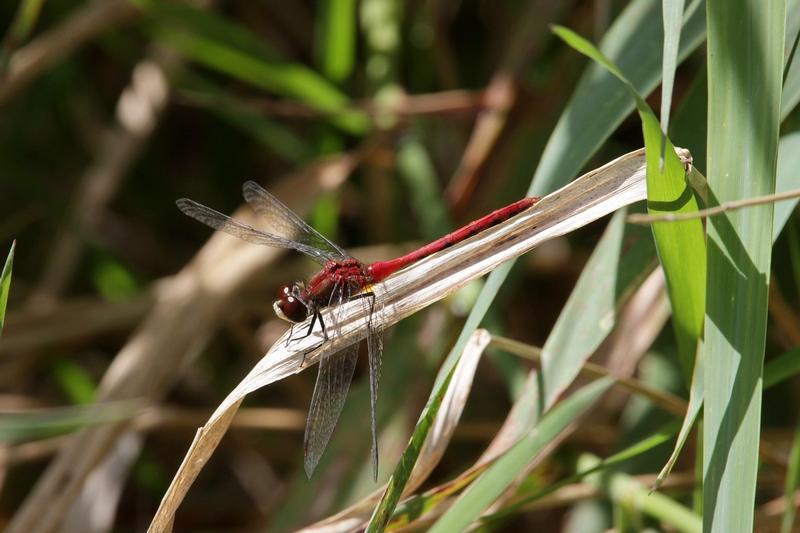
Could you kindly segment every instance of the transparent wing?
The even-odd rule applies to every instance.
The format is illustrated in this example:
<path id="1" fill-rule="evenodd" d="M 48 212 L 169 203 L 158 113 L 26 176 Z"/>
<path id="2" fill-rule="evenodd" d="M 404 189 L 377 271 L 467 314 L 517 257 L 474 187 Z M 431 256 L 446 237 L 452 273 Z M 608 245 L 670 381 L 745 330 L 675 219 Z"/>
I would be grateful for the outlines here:
<path id="1" fill-rule="evenodd" d="M 215 229 L 251 243 L 296 250 L 307 255 L 319 263 L 324 264 L 333 257 L 327 250 L 322 250 L 301 242 L 264 232 L 231 218 L 208 207 L 189 199 L 184 198 L 176 201 L 177 207 L 185 214 Z"/>
<path id="2" fill-rule="evenodd" d="M 310 478 L 328 444 L 330 438 L 342 411 L 357 362 L 359 343 L 355 343 L 337 352 L 324 357 L 320 362 L 315 386 L 308 415 L 304 440 L 304 465 L 307 476 Z M 348 295 L 344 294 L 345 286 L 334 291 L 335 295 L 333 303 L 337 305 L 346 300 Z M 334 324 L 329 326 L 338 327 Z"/>
<path id="3" fill-rule="evenodd" d="M 373 475 L 373 480 L 377 483 L 378 469 L 378 461 L 379 457 L 378 450 L 377 425 L 377 403 L 383 345 L 381 333 L 375 330 L 372 325 L 374 316 L 377 311 L 376 306 L 376 299 L 373 293 L 371 297 L 365 296 L 364 301 L 370 306 L 370 318 L 369 329 L 367 337 L 368 357 L 368 362 L 370 378 L 370 404 L 371 426 L 371 455 Z"/>
<path id="4" fill-rule="evenodd" d="M 248 181 L 243 184 L 243 195 L 245 199 L 255 211 L 267 219 L 268 227 L 280 235 L 308 246 L 322 251 L 331 259 L 345 259 L 350 256 L 342 249 L 311 227 L 290 209 L 274 196 L 253 181 Z"/>

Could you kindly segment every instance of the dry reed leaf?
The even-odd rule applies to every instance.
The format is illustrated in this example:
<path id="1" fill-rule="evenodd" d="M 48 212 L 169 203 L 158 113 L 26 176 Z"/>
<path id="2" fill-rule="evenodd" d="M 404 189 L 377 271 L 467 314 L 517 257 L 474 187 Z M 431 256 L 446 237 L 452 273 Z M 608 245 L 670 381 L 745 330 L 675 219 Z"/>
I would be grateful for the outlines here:
<path id="1" fill-rule="evenodd" d="M 561 189 L 545 197 L 529 210 L 460 244 L 445 250 L 413 265 L 374 287 L 375 294 L 382 303 L 382 311 L 371 318 L 373 327 L 383 329 L 460 289 L 474 279 L 484 275 L 500 265 L 525 253 L 544 241 L 566 234 L 629 204 L 646 198 L 644 150 L 640 149 L 624 155 L 609 163 L 582 176 Z M 329 333 L 329 341 L 322 343 L 321 334 L 313 334 L 286 344 L 289 332 L 282 336 L 214 412 L 205 426 L 201 428 L 162 501 L 148 530 L 152 532 L 169 531 L 177 507 L 229 425 L 233 414 L 247 394 L 264 386 L 299 372 L 319 361 L 321 357 L 335 352 L 364 338 L 369 315 L 365 305 L 354 300 L 336 308 L 336 330 Z M 322 312 L 325 323 L 333 323 L 329 308 Z M 677 149 L 683 159 L 690 157 L 687 150 Z M 300 330 L 309 323 L 296 326 Z"/>

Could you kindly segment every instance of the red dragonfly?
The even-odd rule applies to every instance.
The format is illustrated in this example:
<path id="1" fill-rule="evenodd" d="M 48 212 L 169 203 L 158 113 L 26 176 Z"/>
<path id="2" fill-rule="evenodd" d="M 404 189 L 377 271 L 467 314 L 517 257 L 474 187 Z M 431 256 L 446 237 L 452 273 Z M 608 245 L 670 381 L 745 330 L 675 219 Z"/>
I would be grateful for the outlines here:
<path id="1" fill-rule="evenodd" d="M 305 336 L 310 335 L 318 322 L 325 342 L 329 335 L 320 310 L 357 299 L 363 300 L 369 306 L 367 340 L 370 381 L 371 431 L 373 477 L 377 480 L 378 451 L 377 444 L 376 409 L 382 342 L 379 334 L 372 326 L 371 314 L 375 311 L 376 298 L 372 287 L 400 269 L 457 243 L 510 218 L 534 205 L 540 198 L 525 198 L 484 216 L 441 238 L 398 258 L 366 264 L 353 257 L 308 225 L 296 214 L 255 182 L 249 181 L 243 185 L 243 196 L 255 211 L 266 218 L 270 232 L 261 231 L 189 199 L 180 199 L 175 203 L 183 213 L 213 228 L 251 243 L 295 250 L 305 254 L 321 265 L 322 269 L 305 284 L 299 281 L 279 287 L 273 307 L 279 317 L 293 324 L 312 318 Z M 305 470 L 309 478 L 321 458 L 342 410 L 357 361 L 359 342 L 321 359 L 307 420 L 304 439 Z"/>

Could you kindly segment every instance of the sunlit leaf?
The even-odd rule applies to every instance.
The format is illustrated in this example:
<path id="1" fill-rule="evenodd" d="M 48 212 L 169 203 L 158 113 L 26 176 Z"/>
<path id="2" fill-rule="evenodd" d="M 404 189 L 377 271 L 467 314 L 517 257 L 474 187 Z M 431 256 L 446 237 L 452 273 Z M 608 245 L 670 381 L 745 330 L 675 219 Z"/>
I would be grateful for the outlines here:
<path id="1" fill-rule="evenodd" d="M 771 266 L 771 240 L 763 238 L 773 232 L 773 206 L 768 204 L 709 218 L 708 224 L 708 284 L 705 332 L 702 355 L 705 366 L 705 393 L 703 449 L 704 503 L 704 528 L 711 532 L 752 531 L 759 441 L 761 431 L 762 371 L 766 332 L 768 289 Z M 724 202 L 774 193 L 780 117 L 786 1 L 761 2 L 757 0 L 709 1 L 708 68 L 708 168 L 709 204 L 714 206 Z"/>
<path id="2" fill-rule="evenodd" d="M 2 333 L 6 308 L 10 289 L 15 244 L 13 242 L 4 264 L 4 266 L 0 275 L 0 335 Z"/>

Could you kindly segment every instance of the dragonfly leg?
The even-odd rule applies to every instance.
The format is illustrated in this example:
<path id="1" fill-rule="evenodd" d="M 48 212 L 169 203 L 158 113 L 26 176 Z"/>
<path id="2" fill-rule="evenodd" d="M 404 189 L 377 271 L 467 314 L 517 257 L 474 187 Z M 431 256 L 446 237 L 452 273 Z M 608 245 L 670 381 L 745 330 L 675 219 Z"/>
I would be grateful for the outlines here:
<path id="1" fill-rule="evenodd" d="M 313 330 L 315 324 L 318 319 L 321 321 L 321 316 L 318 311 L 314 312 L 309 328 L 306 334 L 303 338 L 310 336 L 312 334 Z M 324 327 L 323 325 L 323 329 L 324 331 Z"/>
<path id="2" fill-rule="evenodd" d="M 326 329 L 325 323 L 320 312 L 318 311 L 317 311 L 315 316 L 318 317 L 322 331 L 323 335 L 323 342 L 327 341 L 329 338 Z"/>
<path id="3" fill-rule="evenodd" d="M 295 340 L 293 334 L 294 327 L 294 323 L 291 323 L 289 335 L 288 336 L 284 347 L 288 347 L 290 343 L 294 340 Z"/>
<path id="4" fill-rule="evenodd" d="M 361 299 L 370 299 L 369 305 L 370 305 L 369 325 L 371 328 L 372 322 L 372 315 L 374 311 L 374 308 L 376 300 L 376 296 L 374 292 L 368 291 L 369 292 L 364 292 L 354 296 L 350 298 L 350 301 Z"/>

